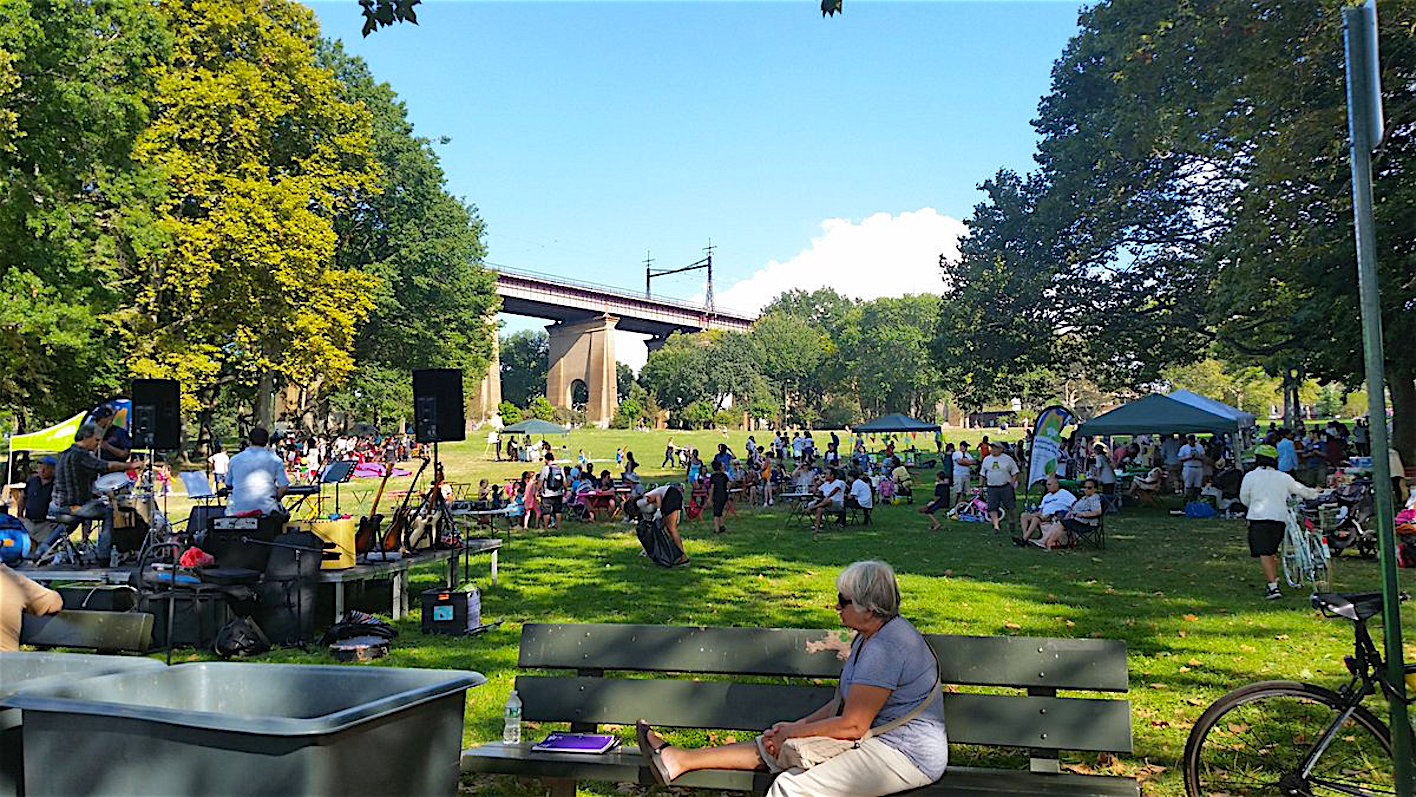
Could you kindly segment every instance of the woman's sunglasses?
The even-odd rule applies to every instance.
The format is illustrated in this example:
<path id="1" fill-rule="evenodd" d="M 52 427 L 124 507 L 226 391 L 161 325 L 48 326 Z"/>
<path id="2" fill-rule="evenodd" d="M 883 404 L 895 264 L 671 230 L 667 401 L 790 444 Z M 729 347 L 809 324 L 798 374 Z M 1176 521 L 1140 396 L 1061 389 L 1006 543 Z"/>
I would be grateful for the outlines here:
<path id="1" fill-rule="evenodd" d="M 848 606 L 853 604 L 853 601 L 842 594 L 838 592 L 838 599 L 835 607 L 838 611 L 844 609 Z"/>

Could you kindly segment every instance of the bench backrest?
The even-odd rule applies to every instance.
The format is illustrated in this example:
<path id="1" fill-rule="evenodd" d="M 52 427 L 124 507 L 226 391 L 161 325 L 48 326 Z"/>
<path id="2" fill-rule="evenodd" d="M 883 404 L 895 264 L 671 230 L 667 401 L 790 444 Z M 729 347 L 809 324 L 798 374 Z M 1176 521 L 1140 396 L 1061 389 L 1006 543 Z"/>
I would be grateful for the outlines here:
<path id="1" fill-rule="evenodd" d="M 575 676 L 523 676 L 516 679 L 525 717 L 534 721 L 567 722 L 586 730 L 597 724 L 629 725 L 641 718 L 658 725 L 752 731 L 808 713 L 831 699 L 843 665 L 836 650 L 845 647 L 844 632 L 800 629 L 702 628 L 632 625 L 570 625 L 528 624 L 523 627 L 519 663 L 523 669 L 575 669 Z M 1057 691 L 1125 692 L 1128 687 L 1125 645 L 1119 641 L 925 635 L 939 658 L 941 680 L 950 685 L 1018 689 L 1026 694 L 947 694 L 945 706 L 950 742 L 1049 750 L 1131 752 L 1129 703 L 1124 700 L 1058 697 Z M 710 679 L 606 677 L 606 672 L 699 675 Z M 716 676 L 752 679 L 746 682 Z"/>

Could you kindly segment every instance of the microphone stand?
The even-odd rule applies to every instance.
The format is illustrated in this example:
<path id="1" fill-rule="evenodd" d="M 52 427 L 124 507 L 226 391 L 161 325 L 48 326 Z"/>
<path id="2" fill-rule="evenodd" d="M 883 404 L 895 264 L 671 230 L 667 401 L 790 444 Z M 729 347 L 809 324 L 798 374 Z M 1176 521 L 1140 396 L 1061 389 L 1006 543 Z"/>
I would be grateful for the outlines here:
<path id="1" fill-rule="evenodd" d="M 244 544 L 251 544 L 273 548 L 281 548 L 293 551 L 296 573 L 295 577 L 297 596 L 297 644 L 303 652 L 308 650 L 304 637 L 303 624 L 303 569 L 301 565 L 302 554 L 306 553 L 323 554 L 323 547 L 312 547 L 283 542 L 258 540 L 244 535 L 239 540 Z"/>

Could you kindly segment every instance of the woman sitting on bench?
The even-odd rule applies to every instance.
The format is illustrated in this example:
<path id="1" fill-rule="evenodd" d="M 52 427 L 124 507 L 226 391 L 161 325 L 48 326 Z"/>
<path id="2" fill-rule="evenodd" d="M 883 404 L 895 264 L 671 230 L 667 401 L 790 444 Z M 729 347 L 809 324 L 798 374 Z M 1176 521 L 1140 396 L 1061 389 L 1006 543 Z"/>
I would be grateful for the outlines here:
<path id="1" fill-rule="evenodd" d="M 885 562 L 867 561 L 850 564 L 837 579 L 837 610 L 844 625 L 857 632 L 842 672 L 836 697 L 799 721 L 777 723 L 753 741 L 689 750 L 668 745 L 642 720 L 636 727 L 640 750 L 657 783 L 667 784 L 685 772 L 702 769 L 767 770 L 777 774 L 767 797 L 799 797 L 828 794 L 873 797 L 928 785 L 943 775 L 948 754 L 937 662 L 927 642 L 911 624 L 899 616 L 900 597 L 894 573 Z"/>

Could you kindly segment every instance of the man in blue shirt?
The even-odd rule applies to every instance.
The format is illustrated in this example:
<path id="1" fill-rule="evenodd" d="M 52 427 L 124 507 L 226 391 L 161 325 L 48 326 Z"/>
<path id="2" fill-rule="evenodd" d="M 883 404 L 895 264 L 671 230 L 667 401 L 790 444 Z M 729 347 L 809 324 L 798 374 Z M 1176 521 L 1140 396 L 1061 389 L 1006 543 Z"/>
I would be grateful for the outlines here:
<path id="1" fill-rule="evenodd" d="M 258 426 L 249 431 L 247 448 L 230 459 L 227 472 L 227 484 L 231 490 L 226 509 L 226 516 L 244 515 L 256 511 L 262 516 L 285 514 L 280 502 L 289 487 L 289 481 L 279 455 L 269 449 L 270 436 L 267 430 Z"/>
<path id="2" fill-rule="evenodd" d="M 1298 459 L 1296 449 L 1291 437 L 1291 432 L 1286 429 L 1278 429 L 1279 441 L 1276 446 L 1278 455 L 1277 460 L 1277 469 L 1281 472 L 1293 475 L 1298 466 Z"/>

